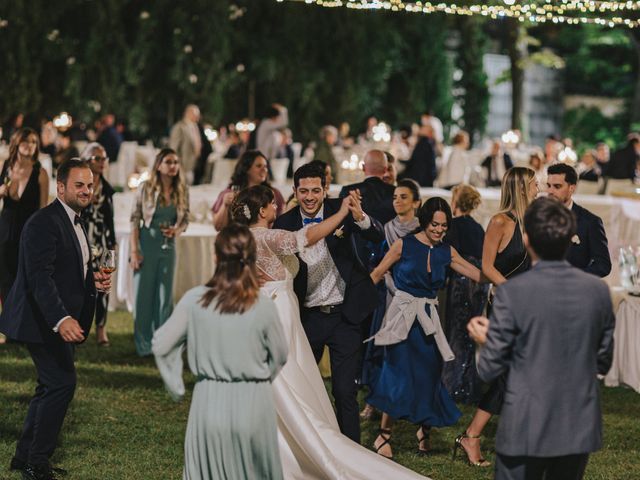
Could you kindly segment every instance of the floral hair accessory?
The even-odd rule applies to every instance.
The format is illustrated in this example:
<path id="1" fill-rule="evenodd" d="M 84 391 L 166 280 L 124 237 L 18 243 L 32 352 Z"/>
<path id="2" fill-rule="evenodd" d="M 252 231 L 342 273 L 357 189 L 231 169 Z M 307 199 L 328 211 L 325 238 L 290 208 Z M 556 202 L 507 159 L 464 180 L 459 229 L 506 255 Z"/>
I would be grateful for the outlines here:
<path id="1" fill-rule="evenodd" d="M 247 204 L 244 204 L 243 207 L 243 213 L 245 217 L 249 220 L 251 219 L 251 213 L 249 208 Z"/>

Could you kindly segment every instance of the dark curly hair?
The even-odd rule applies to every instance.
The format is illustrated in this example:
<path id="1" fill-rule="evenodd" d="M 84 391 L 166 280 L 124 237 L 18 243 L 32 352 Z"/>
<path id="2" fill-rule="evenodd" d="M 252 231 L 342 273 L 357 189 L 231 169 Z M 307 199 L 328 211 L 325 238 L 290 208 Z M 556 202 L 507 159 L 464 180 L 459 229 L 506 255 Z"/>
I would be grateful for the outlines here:
<path id="1" fill-rule="evenodd" d="M 248 186 L 248 171 L 253 165 L 257 158 L 261 157 L 266 159 L 266 156 L 258 150 L 246 150 L 241 156 L 237 162 L 231 178 L 230 186 L 236 186 L 242 189 L 246 189 Z M 268 179 L 261 185 L 269 185 Z"/>

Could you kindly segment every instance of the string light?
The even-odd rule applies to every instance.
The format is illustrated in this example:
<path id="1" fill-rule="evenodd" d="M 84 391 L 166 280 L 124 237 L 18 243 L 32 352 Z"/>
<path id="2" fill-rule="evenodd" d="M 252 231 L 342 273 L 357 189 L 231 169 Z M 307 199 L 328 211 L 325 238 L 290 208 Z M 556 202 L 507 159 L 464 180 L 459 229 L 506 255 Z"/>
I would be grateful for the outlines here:
<path id="1" fill-rule="evenodd" d="M 621 14 L 625 12 L 635 12 L 640 11 L 640 1 L 615 2 L 611 1 L 577 0 L 565 0 L 555 1 L 552 5 L 551 0 L 542 0 L 523 2 L 517 2 L 513 0 L 503 0 L 501 4 L 490 5 L 486 4 L 462 5 L 445 2 L 432 3 L 427 1 L 379 0 L 286 0 L 313 4 L 328 8 L 336 8 L 341 7 L 359 10 L 379 10 L 425 14 L 442 13 L 464 16 L 480 15 L 494 19 L 503 18 L 514 18 L 521 22 L 541 23 L 552 22 L 572 25 L 585 24 L 591 24 L 609 27 L 622 26 L 630 28 L 640 27 L 640 19 L 623 18 Z"/>

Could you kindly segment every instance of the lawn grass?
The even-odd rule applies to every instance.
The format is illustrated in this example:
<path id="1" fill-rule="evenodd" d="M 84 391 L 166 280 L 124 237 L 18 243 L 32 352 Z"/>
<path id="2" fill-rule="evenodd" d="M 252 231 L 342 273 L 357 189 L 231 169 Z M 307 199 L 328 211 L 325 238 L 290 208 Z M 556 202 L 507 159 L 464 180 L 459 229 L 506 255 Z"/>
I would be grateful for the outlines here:
<path id="1" fill-rule="evenodd" d="M 136 356 L 132 336 L 132 315 L 122 312 L 110 314 L 109 325 L 112 347 L 102 349 L 96 345 L 93 334 L 87 343 L 77 349 L 78 388 L 65 422 L 59 445 L 52 462 L 70 470 L 69 479 L 152 480 L 181 479 L 183 442 L 190 397 L 180 403 L 174 403 L 167 396 L 152 358 L 141 359 Z M 590 458 L 586 478 L 595 480 L 640 479 L 640 394 L 628 389 L 607 387 L 603 392 L 605 431 L 604 448 Z M 17 480 L 20 476 L 7 470 L 35 382 L 35 371 L 26 349 L 16 345 L 2 345 L 0 352 L 0 479 Z M 462 407 L 464 415 L 456 427 L 434 430 L 432 437 L 433 455 L 426 457 L 416 456 L 415 426 L 400 421 L 394 430 L 393 445 L 396 461 L 435 480 L 492 479 L 492 469 L 479 469 L 467 466 L 462 460 L 452 462 L 450 457 L 453 440 L 471 418 L 473 408 Z M 493 460 L 495 421 L 489 425 L 483 444 L 488 459 Z M 362 439 L 363 445 L 371 445 L 376 435 L 377 422 L 364 422 Z M 193 381 L 191 375 L 186 375 L 188 392 L 192 391 Z"/>

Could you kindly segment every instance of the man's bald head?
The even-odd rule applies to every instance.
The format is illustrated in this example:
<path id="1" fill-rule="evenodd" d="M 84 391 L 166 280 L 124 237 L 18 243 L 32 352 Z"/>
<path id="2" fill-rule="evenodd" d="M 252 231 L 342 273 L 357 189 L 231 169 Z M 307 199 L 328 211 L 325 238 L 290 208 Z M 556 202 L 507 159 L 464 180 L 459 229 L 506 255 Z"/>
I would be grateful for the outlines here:
<path id="1" fill-rule="evenodd" d="M 383 151 L 379 150 L 371 150 L 366 153 L 364 160 L 364 164 L 363 168 L 365 175 L 370 176 L 374 176 L 382 178 L 387 171 L 388 167 L 388 164 L 386 156 Z"/>

